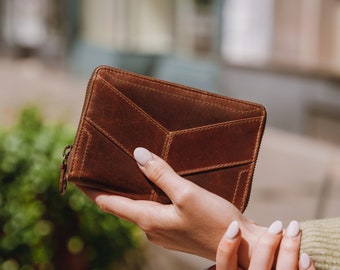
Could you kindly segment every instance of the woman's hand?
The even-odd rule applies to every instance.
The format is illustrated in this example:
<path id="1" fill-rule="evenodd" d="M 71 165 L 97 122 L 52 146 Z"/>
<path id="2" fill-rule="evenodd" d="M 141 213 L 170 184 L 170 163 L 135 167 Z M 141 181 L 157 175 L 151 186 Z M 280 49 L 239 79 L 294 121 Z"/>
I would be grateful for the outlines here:
<path id="1" fill-rule="evenodd" d="M 153 182 L 166 193 L 173 204 L 165 205 L 151 201 L 132 200 L 121 196 L 104 194 L 93 190 L 82 189 L 101 209 L 105 211 L 134 223 L 144 231 L 151 242 L 167 248 L 197 255 L 214 260 L 219 242 L 227 227 L 233 220 L 237 221 L 242 231 L 243 237 L 240 241 L 239 254 L 239 260 L 242 267 L 247 267 L 249 263 L 249 257 L 259 236 L 262 235 L 263 229 L 244 217 L 237 208 L 224 199 L 188 181 L 176 174 L 168 164 L 156 155 L 143 148 L 137 148 L 134 153 L 135 158 L 142 172 Z"/>
<path id="2" fill-rule="evenodd" d="M 282 224 L 280 221 L 276 221 L 269 227 L 268 231 L 264 233 L 258 241 L 251 256 L 250 264 L 248 269 L 253 270 L 268 270 L 272 269 L 281 270 L 315 270 L 315 267 L 307 254 L 301 254 L 300 259 L 299 258 L 299 249 L 301 236 L 298 223 L 296 221 L 292 221 L 289 225 L 284 235 L 282 237 Z M 242 237 L 239 228 L 238 223 L 235 221 L 229 225 L 229 227 L 219 243 L 216 259 L 216 270 L 242 270 L 238 263 L 238 254 L 239 246 Z"/>

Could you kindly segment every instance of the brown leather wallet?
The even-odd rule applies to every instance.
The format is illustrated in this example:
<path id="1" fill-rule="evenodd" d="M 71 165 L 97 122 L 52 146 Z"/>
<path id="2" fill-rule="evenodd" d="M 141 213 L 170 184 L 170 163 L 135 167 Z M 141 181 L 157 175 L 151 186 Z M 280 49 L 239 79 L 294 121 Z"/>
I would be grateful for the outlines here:
<path id="1" fill-rule="evenodd" d="M 263 106 L 156 79 L 101 65 L 95 70 L 90 80 L 79 125 L 73 146 L 66 148 L 61 169 L 60 192 L 64 194 L 68 180 L 76 185 L 124 196 L 134 199 L 153 200 L 164 204 L 171 203 L 168 197 L 142 174 L 133 157 L 134 149 L 141 146 L 158 155 L 171 165 L 178 174 L 204 188 L 230 201 L 243 212 L 249 199 L 254 169 L 265 124 L 266 114 Z"/>

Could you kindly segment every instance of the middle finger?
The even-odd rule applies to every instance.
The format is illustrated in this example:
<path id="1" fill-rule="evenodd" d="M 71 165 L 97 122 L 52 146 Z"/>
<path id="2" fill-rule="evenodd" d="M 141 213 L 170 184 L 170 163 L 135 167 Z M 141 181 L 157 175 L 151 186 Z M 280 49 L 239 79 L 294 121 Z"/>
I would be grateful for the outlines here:
<path id="1" fill-rule="evenodd" d="M 282 221 L 275 221 L 269 228 L 267 232 L 260 238 L 254 249 L 251 259 L 250 263 L 249 270 L 268 270 L 272 269 L 272 267 L 276 251 L 282 237 Z"/>
<path id="2" fill-rule="evenodd" d="M 298 262 L 299 258 L 298 258 L 301 234 L 299 233 L 300 231 L 299 225 L 297 221 L 292 221 L 287 228 L 287 229 L 283 238 L 280 245 L 276 268 L 278 270 L 284 270 L 291 269 L 293 270 L 298 269 Z"/>

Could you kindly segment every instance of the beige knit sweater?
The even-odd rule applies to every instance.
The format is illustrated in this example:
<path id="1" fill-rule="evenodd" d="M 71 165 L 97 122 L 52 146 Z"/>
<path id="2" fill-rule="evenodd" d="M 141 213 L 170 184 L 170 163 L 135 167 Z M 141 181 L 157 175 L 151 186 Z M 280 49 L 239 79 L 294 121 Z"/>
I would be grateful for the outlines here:
<path id="1" fill-rule="evenodd" d="M 311 257 L 314 262 L 316 269 L 321 270 L 340 270 L 340 217 L 338 218 L 317 220 L 301 222 L 300 224 L 302 232 L 301 253 L 305 252 Z"/>

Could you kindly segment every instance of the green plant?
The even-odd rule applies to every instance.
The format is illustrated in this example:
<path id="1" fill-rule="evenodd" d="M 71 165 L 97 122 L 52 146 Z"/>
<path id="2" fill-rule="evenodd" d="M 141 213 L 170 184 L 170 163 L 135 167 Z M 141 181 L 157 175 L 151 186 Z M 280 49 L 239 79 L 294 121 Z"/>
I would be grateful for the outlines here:
<path id="1" fill-rule="evenodd" d="M 129 223 L 102 212 L 79 191 L 70 184 L 65 196 L 60 196 L 58 187 L 59 167 L 64 146 L 71 143 L 75 132 L 62 125 L 48 125 L 44 123 L 37 109 L 33 108 L 28 108 L 23 110 L 16 125 L 10 128 L 0 131 L 0 269 L 121 269 L 128 254 L 140 248 L 140 238 L 137 228 Z"/>

